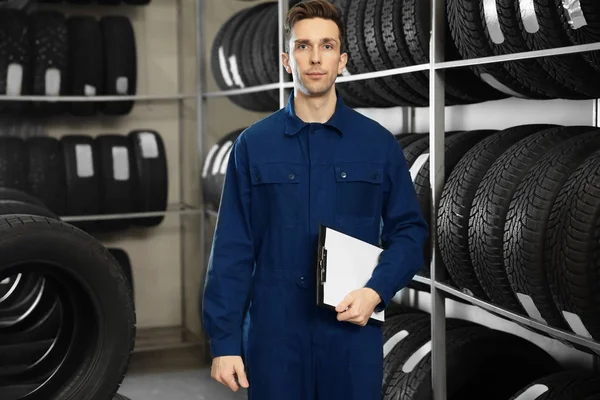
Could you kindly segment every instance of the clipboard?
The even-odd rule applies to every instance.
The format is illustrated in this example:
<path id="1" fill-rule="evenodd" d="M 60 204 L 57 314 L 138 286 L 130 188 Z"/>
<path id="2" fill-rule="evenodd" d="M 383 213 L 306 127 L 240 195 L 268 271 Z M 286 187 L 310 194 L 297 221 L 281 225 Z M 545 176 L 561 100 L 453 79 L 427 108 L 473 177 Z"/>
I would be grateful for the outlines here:
<path id="1" fill-rule="evenodd" d="M 379 257 L 383 249 L 379 247 L 328 227 L 321 224 L 319 228 L 316 276 L 317 291 L 317 306 L 332 310 L 340 303 L 347 294 L 353 290 L 360 289 L 366 285 L 379 261 Z M 384 322 L 385 310 L 371 314 L 370 321 Z"/>

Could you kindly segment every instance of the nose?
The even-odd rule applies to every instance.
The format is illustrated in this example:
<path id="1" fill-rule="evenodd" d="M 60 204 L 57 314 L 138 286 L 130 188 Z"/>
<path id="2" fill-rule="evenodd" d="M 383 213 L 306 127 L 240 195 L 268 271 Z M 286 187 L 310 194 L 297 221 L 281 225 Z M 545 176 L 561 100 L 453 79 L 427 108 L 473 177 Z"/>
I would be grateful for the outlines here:
<path id="1" fill-rule="evenodd" d="M 320 64 L 320 49 L 316 48 L 314 48 L 311 55 L 311 64 L 316 65 Z"/>

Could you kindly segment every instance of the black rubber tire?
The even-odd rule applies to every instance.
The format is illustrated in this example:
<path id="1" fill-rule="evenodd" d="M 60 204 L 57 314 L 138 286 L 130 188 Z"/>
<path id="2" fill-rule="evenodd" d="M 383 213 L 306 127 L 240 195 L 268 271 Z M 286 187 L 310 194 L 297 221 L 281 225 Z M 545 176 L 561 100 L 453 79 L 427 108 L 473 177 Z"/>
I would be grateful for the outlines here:
<path id="1" fill-rule="evenodd" d="M 600 81 L 598 73 L 583 58 L 581 53 L 560 56 L 548 57 L 542 57 L 538 59 L 540 64 L 552 78 L 571 91 L 579 93 L 582 98 L 600 98 Z M 559 13 L 555 5 L 555 0 L 534 0 L 535 15 L 537 22 L 535 33 L 529 33 L 524 25 L 519 4 L 511 0 L 500 0 L 512 4 L 517 12 L 519 28 L 530 50 L 542 50 L 568 46 L 572 44 L 563 27 Z"/>
<path id="2" fill-rule="evenodd" d="M 28 173 L 27 149 L 24 139 L 17 137 L 0 137 L 0 187 L 11 188 L 26 192 L 28 187 L 27 177 Z"/>
<path id="3" fill-rule="evenodd" d="M 548 221 L 552 208 L 560 190 L 572 172 L 594 151 L 600 148 L 600 130 L 591 128 L 589 133 L 578 135 L 553 149 L 540 159 L 527 173 L 515 191 L 507 213 L 504 234 L 504 259 L 507 276 L 515 293 L 530 317 L 537 319 L 559 329 L 569 330 L 568 325 L 554 303 L 548 284 L 546 268 L 548 261 L 544 257 L 544 247 L 549 226 Z M 520 299 L 528 295 L 537 311 L 532 311 L 526 300 Z"/>
<path id="4" fill-rule="evenodd" d="M 471 131 L 466 131 L 452 135 L 444 141 L 444 170 L 446 177 L 450 174 L 456 165 L 467 151 L 480 141 L 496 131 L 494 130 L 475 130 Z M 428 226 L 431 224 L 431 199 L 430 172 L 430 162 L 425 162 L 415 176 L 413 182 L 422 213 Z M 430 241 L 428 241 L 424 247 L 424 265 L 418 274 L 425 277 L 430 277 L 431 249 Z M 421 155 L 429 153 L 429 144 L 428 147 Z"/>
<path id="5" fill-rule="evenodd" d="M 600 8 L 598 3 L 593 0 L 579 0 L 580 8 L 582 15 L 577 14 L 577 22 L 569 15 L 569 11 L 564 6 L 563 0 L 555 0 L 555 6 L 558 10 L 563 28 L 570 40 L 574 45 L 578 45 L 594 43 L 600 41 Z M 600 72 L 600 55 L 598 51 L 581 53 L 582 57 L 598 72 Z M 582 16 L 586 24 L 581 26 Z M 578 10 L 573 10 L 576 14 Z"/>
<path id="6" fill-rule="evenodd" d="M 571 174 L 559 192 L 550 215 L 548 225 L 550 229 L 545 248 L 545 258 L 548 263 L 548 276 L 549 286 L 556 304 L 567 321 L 577 315 L 587 332 L 583 332 L 575 326 L 571 326 L 572 331 L 584 335 L 588 334 L 596 340 L 600 339 L 600 321 L 597 317 L 600 309 L 597 288 L 600 281 L 599 253 L 600 249 L 600 233 L 598 220 L 600 215 L 600 151 L 595 151 Z M 575 315 L 568 318 L 565 312 Z"/>
<path id="7" fill-rule="evenodd" d="M 50 210 L 59 215 L 65 215 L 67 210 L 65 171 L 64 155 L 62 151 L 60 143 L 56 138 L 50 137 L 32 137 L 26 141 L 29 165 L 28 172 L 28 192 L 43 202 Z"/>
<path id="8" fill-rule="evenodd" d="M 62 12 L 51 10 L 32 11 L 28 16 L 31 41 L 31 57 L 33 66 L 32 94 L 38 96 L 63 96 L 67 94 L 69 78 L 68 73 L 69 50 L 68 43 L 68 32 L 65 18 Z M 40 116 L 49 116 L 63 113 L 65 109 L 65 102 L 32 102 L 34 112 Z M 48 75 L 52 70 L 56 70 L 58 77 Z"/>
<path id="9" fill-rule="evenodd" d="M 600 379 L 597 374 L 584 370 L 565 370 L 536 379 L 511 397 L 509 400 L 517 400 L 526 398 L 529 400 L 568 400 L 581 399 L 585 396 L 596 394 L 600 392 Z M 541 389 L 546 389 L 543 393 L 538 392 Z"/>
<path id="10" fill-rule="evenodd" d="M 393 396 L 397 385 L 397 381 L 400 375 L 398 370 L 411 354 L 431 340 L 431 315 L 424 313 L 423 315 L 408 314 L 395 317 L 388 326 L 384 338 L 384 368 L 382 385 L 382 389 L 384 393 L 384 399 L 398 398 Z M 446 320 L 446 330 L 449 331 L 474 325 L 472 323 L 464 320 L 451 318 Z"/>
<path id="11" fill-rule="evenodd" d="M 25 191 L 21 191 L 16 189 L 0 187 L 0 200 L 13 200 L 31 204 L 35 205 L 42 208 L 48 208 L 39 198 L 33 196 Z"/>
<path id="12" fill-rule="evenodd" d="M 0 95 L 30 95 L 31 67 L 30 30 L 29 32 L 27 13 L 22 10 L 4 8 L 0 10 Z M 0 101 L 0 114 L 24 115 L 31 105 L 24 101 Z M 9 68 L 11 64 L 17 64 L 21 66 L 21 74 L 14 73 L 15 69 Z M 11 89 L 9 92 L 9 81 L 14 82 L 10 84 Z"/>
<path id="13" fill-rule="evenodd" d="M 527 315 L 513 291 L 506 273 L 503 246 L 504 231 L 510 202 L 519 184 L 532 166 L 549 151 L 575 135 L 589 131 L 590 127 L 582 126 L 552 128 L 536 133 L 523 139 L 503 153 L 490 167 L 481 181 L 475 195 L 469 219 L 469 250 L 474 269 L 481 286 L 488 296 L 495 304 L 523 315 Z"/>
<path id="14" fill-rule="evenodd" d="M 431 25 L 430 16 L 430 2 L 414 0 L 403 0 L 402 16 L 403 20 L 404 34 L 412 58 L 416 64 L 424 64 L 429 62 L 429 49 Z M 500 92 L 481 80 L 469 69 L 454 68 L 446 71 L 445 84 L 446 94 L 457 100 L 447 105 L 474 103 L 491 100 L 496 100 L 508 97 L 505 93 Z M 459 59 L 460 55 L 451 39 L 450 27 L 446 18 L 445 28 L 447 40 L 445 42 L 445 60 L 452 61 Z M 426 76 L 430 77 L 427 71 Z"/>
<path id="15" fill-rule="evenodd" d="M 261 84 L 257 71 L 254 67 L 256 60 L 264 58 L 259 48 L 253 48 L 254 38 L 258 36 L 260 24 L 269 14 L 268 12 L 275 7 L 275 3 L 271 2 L 255 5 L 252 11 L 243 25 L 239 26 L 236 35 L 234 51 L 239 61 L 238 65 L 241 78 L 246 87 L 256 86 Z M 260 111 L 275 111 L 279 109 L 279 95 L 278 90 L 272 90 L 265 92 L 257 92 L 248 94 L 249 98 L 253 98 L 255 103 L 260 105 Z"/>
<path id="16" fill-rule="evenodd" d="M 517 336 L 494 330 L 481 326 L 469 326 L 449 330 L 446 334 L 448 343 L 446 356 L 448 368 L 447 393 L 449 400 L 504 400 L 520 388 L 532 381 L 559 370 L 560 366 L 551 356 L 532 343 Z M 429 400 L 433 398 L 430 343 L 414 348 L 410 355 L 414 355 L 415 359 L 406 358 L 398 360 L 397 366 L 394 370 L 395 376 L 390 380 L 383 400 L 399 399 L 408 400 Z M 425 330 L 424 335 L 430 335 L 429 331 Z"/>
<path id="17" fill-rule="evenodd" d="M 158 132 L 151 130 L 134 130 L 128 134 L 134 167 L 132 175 L 136 184 L 134 192 L 134 210 L 141 212 L 166 211 L 168 202 L 169 180 L 167 158 L 164 142 Z M 164 220 L 164 216 L 131 219 L 131 223 L 138 226 L 156 226 Z"/>
<path id="18" fill-rule="evenodd" d="M 402 149 L 406 148 L 409 145 L 420 139 L 425 135 L 422 134 L 399 134 L 401 135 L 396 135 L 396 139 L 399 145 Z"/>
<path id="19" fill-rule="evenodd" d="M 359 34 L 358 48 L 358 52 L 351 52 L 350 54 L 360 54 L 359 72 L 368 72 L 386 70 L 394 68 L 385 51 L 385 47 L 382 29 L 381 28 L 384 0 L 361 0 L 362 2 L 356 2 L 355 17 L 356 28 Z M 384 90 L 383 92 L 390 101 L 391 105 L 401 106 L 402 105 L 423 107 L 428 105 L 428 98 L 422 96 L 411 88 L 399 74 L 394 76 L 384 77 L 378 81 Z"/>
<path id="20" fill-rule="evenodd" d="M 98 158 L 94 151 L 94 145 L 93 138 L 82 135 L 71 134 L 62 136 L 60 140 L 65 162 L 67 197 L 66 215 L 96 215 L 101 213 L 101 195 L 102 189 L 99 172 L 98 163 Z M 94 221 L 85 221 L 74 223 L 82 229 L 89 230 L 94 229 L 98 224 Z"/>
<path id="21" fill-rule="evenodd" d="M 469 217 L 476 191 L 485 174 L 497 158 L 505 151 L 520 140 L 540 130 L 550 128 L 552 125 L 525 125 L 511 128 L 498 132 L 484 139 L 468 151 L 457 164 L 452 172 L 448 176 L 441 194 L 438 212 L 438 222 L 437 238 L 442 260 L 452 281 L 456 284 L 458 289 L 483 300 L 489 300 L 478 281 L 471 259 L 469 251 Z"/>
<path id="22" fill-rule="evenodd" d="M 234 143 L 245 128 L 240 128 L 229 133 L 217 141 L 217 142 L 209 151 L 203 163 L 202 178 L 202 184 L 204 201 L 208 204 L 216 211 L 219 210 L 222 191 L 224 183 L 226 169 L 231 150 Z"/>
<path id="23" fill-rule="evenodd" d="M 66 318 L 59 333 L 57 345 L 53 347 L 54 355 L 48 359 L 52 365 L 40 366 L 29 371 L 29 377 L 43 375 L 49 378 L 39 389 L 39 398 L 109 398 L 117 391 L 126 371 L 134 344 L 136 328 L 135 311 L 121 270 L 114 259 L 101 243 L 71 225 L 56 220 L 39 217 L 23 216 L 0 217 L 0 233 L 3 239 L 0 243 L 0 276 L 17 272 L 28 273 L 42 273 L 47 280 L 53 284 L 67 312 Z M 26 375 L 9 379 L 11 385 L 29 382 Z M 60 367 L 53 375 L 46 370 L 62 359 Z M 1 393 L 6 393 L 4 388 L 0 388 Z"/>
<path id="24" fill-rule="evenodd" d="M 253 51 L 252 62 L 260 84 L 269 84 L 279 82 L 279 76 L 280 60 L 278 56 L 278 24 L 276 23 L 278 16 L 278 10 L 274 3 L 267 11 L 265 15 L 259 22 L 257 29 L 257 34 L 253 35 L 251 44 Z M 266 90 L 263 94 L 278 105 L 279 103 L 279 90 Z"/>
<path id="25" fill-rule="evenodd" d="M 390 105 L 374 92 L 366 83 L 372 80 L 360 80 L 345 83 L 340 85 L 340 89 L 346 93 L 346 97 L 359 107 L 377 107 L 382 108 Z M 331 0 L 331 3 L 335 5 L 340 11 L 342 20 L 346 26 L 346 33 L 342 47 L 348 55 L 348 59 L 345 70 L 345 73 L 350 75 L 358 73 L 357 67 L 353 63 L 350 53 L 350 49 L 353 41 L 363 40 L 357 37 L 355 32 L 349 30 L 347 25 L 348 21 L 349 9 L 352 4 L 352 0 Z"/>
<path id="26" fill-rule="evenodd" d="M 102 35 L 102 42 L 104 54 L 103 58 L 104 64 L 104 94 L 112 96 L 131 96 L 137 94 L 137 54 L 135 33 L 131 22 L 128 17 L 112 15 L 102 17 L 99 22 Z M 102 103 L 102 113 L 109 115 L 124 115 L 130 113 L 134 105 L 134 101 L 128 100 L 126 101 L 111 101 Z"/>
<path id="27" fill-rule="evenodd" d="M 97 135 L 94 140 L 94 153 L 97 158 L 99 179 L 101 183 L 101 189 L 100 206 L 102 214 L 117 214 L 134 212 L 134 200 L 136 184 L 136 176 L 131 144 L 126 136 L 114 134 Z M 98 221 L 98 228 L 105 230 L 119 230 L 127 228 L 130 224 L 127 218 Z"/>
<path id="28" fill-rule="evenodd" d="M 485 57 L 527 51 L 529 50 L 523 37 L 518 27 L 517 17 L 511 1 L 509 5 L 502 2 L 484 3 L 485 0 L 469 0 L 465 1 L 449 0 L 447 4 L 448 18 L 452 37 L 463 59 Z M 512 96 L 539 99 L 546 99 L 560 97 L 574 97 L 574 93 L 562 87 L 541 68 L 536 59 L 509 62 L 485 64 L 471 67 L 474 72 L 483 80 Z M 490 33 L 490 29 L 500 29 L 501 37 Z M 492 28 L 488 23 L 488 19 L 494 23 Z"/>
<path id="29" fill-rule="evenodd" d="M 15 344 L 0 344 L 0 371 L 7 368 L 23 367 L 27 367 L 41 359 L 55 341 L 52 339 L 46 339 L 46 340 L 30 342 L 23 342 Z"/>
<path id="30" fill-rule="evenodd" d="M 105 92 L 104 79 L 105 73 L 102 31 L 98 22 L 93 16 L 73 15 L 66 20 L 69 42 L 69 94 L 75 96 L 90 96 L 101 95 Z M 68 102 L 69 112 L 76 116 L 94 116 L 100 106 L 99 102 L 86 101 L 88 102 Z"/>

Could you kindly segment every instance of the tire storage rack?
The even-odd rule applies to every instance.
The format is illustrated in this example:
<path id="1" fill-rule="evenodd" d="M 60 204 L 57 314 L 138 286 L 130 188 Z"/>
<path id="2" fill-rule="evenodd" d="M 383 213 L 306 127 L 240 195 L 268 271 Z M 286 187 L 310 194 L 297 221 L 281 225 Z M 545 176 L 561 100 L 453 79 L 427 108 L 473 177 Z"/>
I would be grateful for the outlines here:
<path id="1" fill-rule="evenodd" d="M 348 68 L 337 80 L 341 95 L 350 107 L 403 107 L 403 115 L 414 116 L 416 107 L 429 107 L 429 134 L 415 133 L 412 120 L 397 138 L 407 159 L 417 193 L 432 231 L 425 255 L 427 264 L 408 287 L 398 293 L 388 311 L 384 328 L 384 400 L 391 399 L 600 399 L 600 344 L 598 288 L 598 215 L 600 200 L 600 119 L 599 100 L 600 8 L 595 1 L 530 0 L 330 0 L 343 10 L 347 31 Z M 263 2 L 252 2 L 225 22 L 214 39 L 212 50 L 203 54 L 220 90 L 201 93 L 201 136 L 207 130 L 206 100 L 222 97 L 249 111 L 272 112 L 286 105 L 288 90 L 293 87 L 280 63 L 279 55 L 283 50 L 283 21 L 292 1 L 279 0 L 266 7 Z M 594 109 L 587 126 L 521 125 L 502 130 L 446 132 L 446 107 L 507 98 L 589 100 Z M 223 135 L 204 157 L 203 182 L 206 218 L 216 218 L 228 152 L 242 127 Z M 576 357 L 584 357 L 590 370 L 568 369 L 540 348 L 562 347 Z M 206 88 L 206 71 L 202 71 L 201 89 Z"/>
<path id="2" fill-rule="evenodd" d="M 0 134 L 0 327 L 0 397 L 6 400 L 18 400 L 37 389 L 32 398 L 100 398 L 110 400 L 127 400 L 114 392 L 125 375 L 132 353 L 187 347 L 202 348 L 203 344 L 189 324 L 189 301 L 186 297 L 186 251 L 200 247 L 195 232 L 190 240 L 187 224 L 195 218 L 202 224 L 202 207 L 183 200 L 190 197 L 185 178 L 186 168 L 182 167 L 186 146 L 184 138 L 192 132 L 195 143 L 197 128 L 196 106 L 188 116 L 183 110 L 198 99 L 198 91 L 183 78 L 198 80 L 196 67 L 186 76 L 184 62 L 198 62 L 195 53 L 190 61 L 184 49 L 184 38 L 196 47 L 198 19 L 188 9 L 198 10 L 197 0 L 0 0 L 0 116 L 18 119 L 38 118 L 51 126 L 58 122 L 60 138 L 38 133 L 25 139 L 20 135 Z M 150 238 L 167 217 L 173 217 L 175 243 L 164 247 L 182 264 L 155 262 L 160 274 L 175 276 L 166 300 L 155 294 L 153 299 L 136 305 L 134 295 L 145 290 L 134 290 L 135 271 L 125 250 L 102 244 L 102 237 L 112 243 L 125 228 L 140 227 L 135 241 L 166 240 L 164 235 Z M 152 316 L 157 313 L 150 301 L 171 301 L 170 308 L 181 309 L 181 315 L 170 310 L 169 321 L 177 321 L 166 327 L 139 327 L 141 311 Z M 136 20 L 159 13 L 160 3 L 172 13 L 157 21 L 169 30 L 161 38 L 163 47 L 146 46 L 148 29 L 138 26 L 157 19 Z M 139 115 L 164 110 L 153 105 L 135 114 L 134 106 L 164 102 L 172 109 L 153 120 L 169 128 L 155 130 Z M 159 68 L 143 65 L 148 48 L 161 50 L 167 46 L 168 56 L 162 57 Z M 175 71 L 180 79 L 161 78 L 167 67 Z M 177 180 L 178 193 L 169 193 L 169 183 Z M 193 36 L 186 38 L 183 32 L 191 24 Z M 180 289 L 181 301 L 171 294 Z M 172 86 L 162 92 L 152 88 Z M 137 128 L 114 128 L 131 124 Z"/>

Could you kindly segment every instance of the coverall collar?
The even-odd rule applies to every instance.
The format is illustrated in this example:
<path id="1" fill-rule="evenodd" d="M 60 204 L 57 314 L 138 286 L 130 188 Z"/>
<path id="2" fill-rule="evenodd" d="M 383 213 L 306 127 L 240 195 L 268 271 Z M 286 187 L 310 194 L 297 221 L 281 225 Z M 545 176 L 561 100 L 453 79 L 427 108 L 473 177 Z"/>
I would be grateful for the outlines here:
<path id="1" fill-rule="evenodd" d="M 308 124 L 300 119 L 295 113 L 294 106 L 294 92 L 292 89 L 285 110 L 286 119 L 285 128 L 285 134 L 292 136 L 299 132 L 302 128 Z M 344 123 L 347 119 L 347 112 L 346 107 L 340 95 L 339 91 L 335 88 L 336 94 L 336 107 L 332 116 L 324 125 L 333 127 L 342 135 L 345 128 Z"/>

